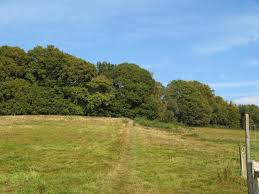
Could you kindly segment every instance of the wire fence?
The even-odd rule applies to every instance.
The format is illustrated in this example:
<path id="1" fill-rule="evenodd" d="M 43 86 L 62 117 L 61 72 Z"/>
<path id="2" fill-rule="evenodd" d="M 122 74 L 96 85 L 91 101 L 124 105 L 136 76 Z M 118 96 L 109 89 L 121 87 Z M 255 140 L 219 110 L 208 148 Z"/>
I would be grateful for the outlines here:
<path id="1" fill-rule="evenodd" d="M 251 159 L 254 160 L 259 161 L 259 131 L 257 131 L 259 128 L 259 124 L 252 124 L 254 125 L 250 126 L 250 134 L 251 150 Z"/>

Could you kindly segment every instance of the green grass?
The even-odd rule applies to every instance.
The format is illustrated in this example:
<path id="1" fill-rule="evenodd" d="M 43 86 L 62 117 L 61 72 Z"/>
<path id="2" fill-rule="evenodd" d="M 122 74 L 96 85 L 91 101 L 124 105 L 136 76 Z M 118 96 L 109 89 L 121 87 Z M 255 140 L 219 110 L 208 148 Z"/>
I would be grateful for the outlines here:
<path id="1" fill-rule="evenodd" d="M 135 125 L 124 119 L 73 117 L 48 116 L 12 116 L 8 117 L 0 117 L 0 193 L 7 193 L 139 193 L 247 193 L 245 181 L 239 177 L 239 162 L 238 145 L 244 143 L 244 131 L 240 130 L 200 128 L 180 129 L 176 132 L 143 127 Z"/>

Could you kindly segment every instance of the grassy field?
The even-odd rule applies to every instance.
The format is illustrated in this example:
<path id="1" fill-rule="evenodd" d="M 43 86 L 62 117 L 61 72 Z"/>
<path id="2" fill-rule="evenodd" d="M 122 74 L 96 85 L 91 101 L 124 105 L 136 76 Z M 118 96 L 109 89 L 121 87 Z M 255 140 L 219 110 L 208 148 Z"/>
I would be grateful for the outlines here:
<path id="1" fill-rule="evenodd" d="M 48 116 L 12 116 L 8 117 L 0 117 L 0 193 L 110 193 L 229 193 L 246 193 L 245 181 L 239 177 L 239 160 L 238 147 L 240 143 L 244 144 L 244 131 L 227 129 L 195 128 L 167 131 L 134 125 L 125 119 L 74 117 Z"/>

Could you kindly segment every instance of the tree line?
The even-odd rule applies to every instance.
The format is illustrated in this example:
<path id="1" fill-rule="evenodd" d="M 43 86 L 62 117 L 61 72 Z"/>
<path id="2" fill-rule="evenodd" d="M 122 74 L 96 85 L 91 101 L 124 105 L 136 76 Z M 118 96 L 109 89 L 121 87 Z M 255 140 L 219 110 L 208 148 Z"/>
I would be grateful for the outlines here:
<path id="1" fill-rule="evenodd" d="M 238 127 L 242 126 L 243 122 L 242 116 L 246 113 L 250 113 L 252 123 L 259 123 L 259 108 L 254 105 L 246 105 L 238 106 L 215 95 L 213 90 L 208 85 L 195 81 L 173 80 L 166 87 L 155 80 L 150 72 L 135 64 L 125 63 L 116 65 L 106 62 L 97 63 L 96 65 L 71 55 L 63 52 L 54 46 L 50 45 L 45 48 L 38 46 L 27 52 L 20 48 L 16 47 L 4 46 L 0 47 L 0 115 L 25 115 L 48 114 L 71 115 L 109 116 L 114 117 L 127 117 L 131 118 L 142 117 L 152 120 L 157 120 L 165 122 L 177 122 L 192 126 L 201 126 L 216 125 L 230 127 Z"/>

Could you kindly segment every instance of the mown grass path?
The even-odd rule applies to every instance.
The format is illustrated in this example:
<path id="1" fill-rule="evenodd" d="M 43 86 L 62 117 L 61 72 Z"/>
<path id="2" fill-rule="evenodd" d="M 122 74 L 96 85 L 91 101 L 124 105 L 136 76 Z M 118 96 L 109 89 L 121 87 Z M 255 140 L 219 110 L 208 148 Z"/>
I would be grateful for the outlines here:
<path id="1" fill-rule="evenodd" d="M 132 148 L 132 137 L 134 128 L 133 125 L 128 122 L 127 122 L 122 130 L 121 143 L 121 148 L 120 159 L 115 163 L 113 167 L 108 173 L 104 180 L 102 185 L 100 188 L 100 193 L 112 193 L 121 189 L 124 185 L 124 180 L 129 178 L 129 161 L 131 160 L 131 156 L 130 152 Z"/>

